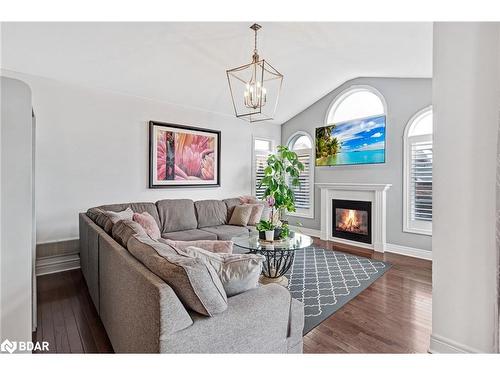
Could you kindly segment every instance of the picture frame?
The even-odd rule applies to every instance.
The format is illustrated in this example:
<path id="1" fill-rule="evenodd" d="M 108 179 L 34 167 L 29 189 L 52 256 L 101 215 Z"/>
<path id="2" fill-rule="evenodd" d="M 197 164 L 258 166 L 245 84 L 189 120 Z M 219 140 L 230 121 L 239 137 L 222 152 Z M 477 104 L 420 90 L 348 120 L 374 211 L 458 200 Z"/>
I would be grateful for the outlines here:
<path id="1" fill-rule="evenodd" d="M 149 188 L 213 187 L 220 187 L 221 159 L 221 132 L 217 130 L 196 127 L 156 121 L 149 121 Z"/>
<path id="2" fill-rule="evenodd" d="M 387 118 L 385 114 L 355 119 L 319 127 L 315 129 L 315 167 L 336 167 L 360 165 L 373 165 L 386 163 L 386 136 Z"/>

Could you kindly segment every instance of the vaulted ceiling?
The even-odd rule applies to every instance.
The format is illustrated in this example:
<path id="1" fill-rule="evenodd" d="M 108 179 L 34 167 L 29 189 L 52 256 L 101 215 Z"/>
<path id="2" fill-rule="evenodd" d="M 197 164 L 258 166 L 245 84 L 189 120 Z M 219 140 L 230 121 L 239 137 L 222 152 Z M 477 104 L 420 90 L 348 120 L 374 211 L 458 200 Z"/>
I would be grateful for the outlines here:
<path id="1" fill-rule="evenodd" d="M 251 23 L 2 23 L 2 68 L 55 79 L 66 82 L 138 96 L 217 113 L 234 114 L 224 70 L 250 62 L 253 45 L 253 34 L 249 27 Z M 432 23 L 263 23 L 259 34 L 259 53 L 284 75 L 283 86 L 275 122 L 283 123 L 347 80 L 361 76 L 384 77 L 432 77 Z"/>

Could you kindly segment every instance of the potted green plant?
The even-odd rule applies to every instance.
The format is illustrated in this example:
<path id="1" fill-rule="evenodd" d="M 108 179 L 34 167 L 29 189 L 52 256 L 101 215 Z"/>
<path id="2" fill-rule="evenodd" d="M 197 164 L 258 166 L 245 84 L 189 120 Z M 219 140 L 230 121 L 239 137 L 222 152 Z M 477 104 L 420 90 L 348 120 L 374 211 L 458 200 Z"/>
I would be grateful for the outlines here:
<path id="1" fill-rule="evenodd" d="M 256 226 L 256 228 L 259 232 L 259 238 L 264 239 L 268 241 L 271 241 L 275 239 L 275 227 L 271 220 L 261 220 Z M 262 236 L 262 233 L 264 233 L 264 236 Z"/>
<path id="2" fill-rule="evenodd" d="M 292 187 L 300 185 L 299 178 L 300 172 L 304 170 L 304 165 L 300 162 L 296 153 L 285 146 L 281 145 L 277 147 L 277 153 L 269 156 L 267 160 L 267 165 L 264 171 L 264 176 L 259 186 L 266 186 L 265 195 L 268 204 L 271 208 L 271 222 L 274 226 L 275 230 L 275 239 L 282 237 L 281 233 L 284 222 L 284 217 L 287 212 L 295 212 L 295 198 Z M 289 233 L 287 225 L 286 233 Z"/>

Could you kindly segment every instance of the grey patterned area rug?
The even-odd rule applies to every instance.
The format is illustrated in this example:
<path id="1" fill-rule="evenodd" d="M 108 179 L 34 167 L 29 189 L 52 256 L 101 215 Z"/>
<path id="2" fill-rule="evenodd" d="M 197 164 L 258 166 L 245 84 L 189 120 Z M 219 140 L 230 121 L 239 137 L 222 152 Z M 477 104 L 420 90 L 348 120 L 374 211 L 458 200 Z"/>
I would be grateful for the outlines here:
<path id="1" fill-rule="evenodd" d="M 289 281 L 288 289 L 293 297 L 303 302 L 305 306 L 305 314 L 304 335 L 315 327 L 364 290 L 380 277 L 391 267 L 389 263 L 336 251 L 310 247 L 305 249 L 296 250 L 294 263 L 286 275 Z"/>

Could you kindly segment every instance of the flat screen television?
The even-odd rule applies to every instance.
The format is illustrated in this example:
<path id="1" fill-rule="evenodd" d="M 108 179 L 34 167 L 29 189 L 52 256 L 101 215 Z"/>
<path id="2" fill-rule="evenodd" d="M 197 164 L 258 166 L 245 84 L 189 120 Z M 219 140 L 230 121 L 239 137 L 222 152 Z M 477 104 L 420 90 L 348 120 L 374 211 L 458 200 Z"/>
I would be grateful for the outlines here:
<path id="1" fill-rule="evenodd" d="M 343 122 L 322 127 L 316 129 L 315 140 L 315 153 L 315 166 L 330 166 L 385 163 L 385 143 L 386 115 L 375 116 Z"/>

